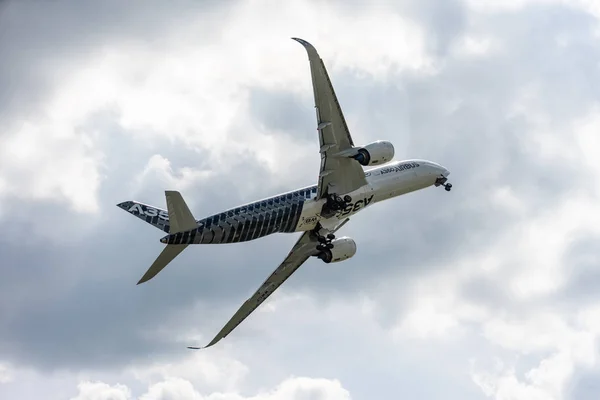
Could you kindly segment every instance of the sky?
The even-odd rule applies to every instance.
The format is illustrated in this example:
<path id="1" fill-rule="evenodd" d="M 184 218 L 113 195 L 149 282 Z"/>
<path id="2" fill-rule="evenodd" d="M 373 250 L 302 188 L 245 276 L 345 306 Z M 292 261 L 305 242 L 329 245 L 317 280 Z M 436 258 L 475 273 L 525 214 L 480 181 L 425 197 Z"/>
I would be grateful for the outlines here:
<path id="1" fill-rule="evenodd" d="M 600 7 L 594 0 L 411 0 L 358 2 L 298 0 L 158 1 L 5 1 L 0 4 L 0 218 L 0 398 L 63 400 L 340 400 L 395 399 L 593 400 L 600 391 L 600 201 Z M 164 190 L 179 190 L 197 218 L 261 198 L 315 183 L 320 162 L 308 58 L 293 36 L 311 41 L 324 59 L 355 142 L 393 141 L 397 159 L 426 158 L 450 169 L 451 193 L 432 187 L 376 205 L 354 217 L 339 233 L 356 239 L 358 250 L 353 259 L 329 265 L 312 258 L 234 332 L 210 349 L 191 351 L 186 346 L 207 344 L 243 302 L 283 260 L 299 234 L 275 235 L 248 243 L 190 247 L 150 283 L 135 285 L 161 250 L 159 232 L 115 206 L 131 199 L 165 208 Z"/>

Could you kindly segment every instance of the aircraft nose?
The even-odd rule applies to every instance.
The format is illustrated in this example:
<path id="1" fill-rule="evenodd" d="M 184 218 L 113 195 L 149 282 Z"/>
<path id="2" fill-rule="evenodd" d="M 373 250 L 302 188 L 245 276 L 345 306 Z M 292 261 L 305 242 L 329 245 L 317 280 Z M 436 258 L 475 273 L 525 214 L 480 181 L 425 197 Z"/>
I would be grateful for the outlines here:
<path id="1" fill-rule="evenodd" d="M 431 162 L 430 164 L 432 168 L 431 172 L 438 176 L 440 175 L 447 178 L 450 173 L 448 169 L 441 165 L 434 162 Z"/>

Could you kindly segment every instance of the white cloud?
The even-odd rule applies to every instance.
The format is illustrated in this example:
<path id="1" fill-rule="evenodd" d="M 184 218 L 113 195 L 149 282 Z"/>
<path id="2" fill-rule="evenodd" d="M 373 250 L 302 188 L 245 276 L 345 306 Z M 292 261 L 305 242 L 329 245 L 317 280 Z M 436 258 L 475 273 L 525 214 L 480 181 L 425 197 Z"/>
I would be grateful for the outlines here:
<path id="1" fill-rule="evenodd" d="M 600 337 L 600 327 L 597 323 L 598 313 L 598 305 L 582 309 L 572 318 L 552 310 L 539 312 L 535 315 L 508 321 L 507 317 L 496 316 L 484 325 L 484 334 L 491 342 L 520 355 L 534 354 L 539 360 L 539 364 L 525 373 L 522 379 L 517 376 L 514 363 L 507 365 L 500 363 L 494 372 L 475 371 L 472 378 L 489 395 L 499 399 L 543 398 L 548 399 L 562 399 L 577 368 L 590 368 L 598 364 L 597 342 Z"/>
<path id="2" fill-rule="evenodd" d="M 401 323 L 393 332 L 403 338 L 447 339 L 457 332 L 470 337 L 476 333 L 467 327 L 474 322 L 481 327 L 483 335 L 490 343 L 516 355 L 531 355 L 539 360 L 539 364 L 527 372 L 523 380 L 517 376 L 513 362 L 507 361 L 508 365 L 495 372 L 483 372 L 477 368 L 472 378 L 489 395 L 497 399 L 561 399 L 576 368 L 582 366 L 591 367 L 597 364 L 596 340 L 600 339 L 600 332 L 593 316 L 597 313 L 597 306 L 576 313 L 578 322 L 572 322 L 570 309 L 536 303 L 536 298 L 547 298 L 563 286 L 570 273 L 570 266 L 561 261 L 570 235 L 581 229 L 598 232 L 598 220 L 589 216 L 600 215 L 597 204 L 586 199 L 574 198 L 552 210 L 546 210 L 541 216 L 520 224 L 481 256 L 474 255 L 472 260 L 448 266 L 448 271 L 423 277 L 414 296 L 416 301 Z M 513 305 L 499 307 L 491 303 L 477 303 L 465 298 L 461 289 L 462 285 L 477 277 L 486 277 L 508 294 Z M 491 261 L 491 267 L 485 267 Z"/>
<path id="3" fill-rule="evenodd" d="M 354 293 L 326 298 L 295 294 L 289 286 L 268 301 L 231 336 L 209 351 L 171 362 L 157 360 L 116 372 L 122 380 L 97 379 L 80 382 L 76 400 L 132 399 L 136 392 L 144 399 L 276 400 L 281 399 L 350 399 L 349 393 L 338 380 L 293 377 L 248 390 L 248 382 L 273 370 L 287 376 L 302 363 L 336 361 L 334 356 L 347 357 L 330 370 L 331 375 L 346 373 L 345 387 L 358 381 L 346 365 L 361 341 L 372 365 L 387 357 L 405 360 L 411 367 L 403 370 L 388 360 L 381 369 L 392 371 L 387 379 L 420 379 L 412 367 L 430 371 L 451 363 L 460 374 L 467 359 L 477 359 L 471 377 L 484 393 L 497 399 L 563 399 L 565 387 L 581 366 L 597 366 L 596 345 L 600 332 L 597 304 L 558 305 L 555 297 L 567 286 L 572 269 L 564 257 L 578 232 L 600 233 L 600 211 L 597 200 L 600 188 L 600 145 L 597 132 L 600 118 L 597 107 L 584 108 L 587 115 L 575 121 L 557 119 L 544 105 L 544 81 L 540 80 L 521 86 L 506 118 L 523 118 L 530 129 L 519 143 L 535 161 L 577 165 L 590 179 L 587 187 L 578 189 L 565 201 L 547 208 L 509 183 L 497 188 L 483 188 L 476 199 L 463 199 L 491 215 L 495 213 L 515 218 L 492 239 L 470 247 L 467 254 L 449 257 L 406 280 L 405 275 L 384 275 L 376 254 L 351 270 L 333 266 L 341 274 L 357 274 L 360 267 L 387 282 L 367 295 Z M 249 112 L 249 87 L 284 91 L 300 97 L 312 119 L 312 94 L 305 50 L 288 38 L 297 35 L 316 44 L 337 87 L 336 75 L 345 69 L 381 82 L 399 70 L 418 75 L 419 85 L 440 68 L 426 52 L 425 30 L 415 22 L 393 12 L 389 6 L 363 6 L 359 11 L 333 3 L 292 1 L 280 5 L 276 13 L 265 0 L 247 1 L 209 21 L 205 15 L 192 18 L 192 23 L 175 27 L 159 42 L 151 45 L 134 41 L 112 42 L 80 59 L 60 74 L 43 106 L 28 118 L 10 120 L 1 128 L 8 133 L 0 139 L 0 197 L 64 201 L 80 212 L 96 212 L 106 159 L 122 139 L 89 123 L 95 114 L 109 109 L 134 145 L 132 151 L 144 149 L 151 153 L 132 182 L 114 182 L 138 193 L 156 180 L 162 186 L 184 190 L 236 168 L 243 157 L 254 159 L 272 173 L 261 184 L 273 180 L 288 182 L 313 177 L 304 160 L 316 155 L 316 143 L 275 135 Z M 469 32 L 459 38 L 453 55 L 480 60 L 497 56 L 503 38 Z M 208 166 L 173 167 L 177 160 L 162 153 L 157 143 L 169 142 L 203 156 Z M 524 0 L 507 2 L 467 2 L 472 9 L 489 13 L 509 10 L 516 12 L 527 4 L 557 2 Z M 499 299 L 484 291 L 476 299 L 466 293 L 465 286 L 482 281 L 490 282 Z M 274 343 L 268 346 L 248 345 L 253 329 Z M 465 100 L 458 95 L 442 107 L 452 116 Z M 11 384 L 13 370 L 0 364 L 0 382 Z M 495 370 L 487 371 L 478 362 L 496 358 L 503 360 Z M 519 357 L 531 357 L 534 365 L 519 374 Z M 421 357 L 421 345 L 438 349 L 434 358 Z M 322 354 L 310 355 L 313 337 L 319 337 Z M 180 324 L 158 335 L 182 337 Z M 484 171 L 484 166 L 470 166 L 459 179 L 468 180 L 471 170 Z M 452 234 L 471 240 L 458 223 Z M 367 234 L 388 241 L 383 228 Z M 334 352 L 335 346 L 353 350 L 351 356 Z M 404 269 L 401 253 L 393 263 L 396 270 Z M 301 273 L 321 273 L 322 264 L 312 264 L 316 267 Z M 594 4 L 579 1 L 577 6 L 598 9 Z M 271 359 L 286 359 L 289 370 Z M 257 183 L 239 182 L 242 191 Z M 207 329 L 202 325 L 200 339 L 205 340 Z M 384 311 L 393 317 L 382 323 Z M 241 361 L 229 355 L 239 350 Z M 376 377 L 364 378 L 367 386 Z M 460 184 L 452 195 L 460 196 Z"/>
<path id="4" fill-rule="evenodd" d="M 600 181 L 589 181 L 590 186 L 575 193 L 564 201 L 552 207 L 540 209 L 526 201 L 526 197 L 511 187 L 502 187 L 486 194 L 491 207 L 508 210 L 518 218 L 516 223 L 487 248 L 473 248 L 471 253 L 435 273 L 422 275 L 413 286 L 413 302 L 402 319 L 391 332 L 396 338 L 405 341 L 412 338 L 441 341 L 456 337 L 472 338 L 481 334 L 491 345 L 500 347 L 503 361 L 492 373 L 476 367 L 472 374 L 474 381 L 487 395 L 497 399 L 564 399 L 566 390 L 577 369 L 583 367 L 589 368 L 597 365 L 597 341 L 600 337 L 599 325 L 595 323 L 598 307 L 595 303 L 585 307 L 582 303 L 577 307 L 557 306 L 552 297 L 565 287 L 574 271 L 572 265 L 565 261 L 566 252 L 574 239 L 582 232 L 592 235 L 600 233 L 600 209 L 596 200 Z M 544 153 L 542 157 L 553 155 L 556 162 L 560 162 L 565 156 L 569 163 L 576 163 L 584 170 L 598 171 L 598 148 L 594 130 L 598 120 L 597 111 L 593 109 L 586 116 L 574 122 L 572 134 L 555 137 L 557 145 Z M 509 303 L 478 302 L 465 296 L 464 285 L 483 277 L 508 296 Z M 519 363 L 511 356 L 529 356 L 537 360 L 535 366 L 526 371 L 522 377 L 515 371 Z M 476 360 L 487 359 L 482 355 L 477 355 Z M 561 154 L 560 148 L 570 150 Z"/>
<path id="5" fill-rule="evenodd" d="M 161 186 L 171 188 L 178 190 L 184 190 L 194 184 L 200 183 L 204 179 L 211 176 L 215 173 L 210 170 L 201 170 L 188 167 L 184 167 L 176 171 L 174 171 L 169 160 L 159 154 L 154 154 L 148 161 L 142 173 L 136 176 L 135 180 L 136 192 L 146 185 L 148 180 L 159 181 Z"/>
<path id="6" fill-rule="evenodd" d="M 351 400 L 349 392 L 342 387 L 338 380 L 318 379 L 303 377 L 292 377 L 285 380 L 274 389 L 266 392 L 262 392 L 254 396 L 247 397 L 235 392 L 219 392 L 203 395 L 196 390 L 190 381 L 180 378 L 172 377 L 151 385 L 146 392 L 137 398 L 141 400 L 303 400 L 307 399 L 316 400 Z M 133 400 L 130 389 L 123 385 L 119 384 L 113 386 L 100 382 L 82 382 L 78 385 L 79 395 L 70 400 Z"/>
<path id="7" fill-rule="evenodd" d="M 140 400 L 174 400 L 178 399 L 185 400 L 203 400 L 204 398 L 194 388 L 190 382 L 180 378 L 171 378 L 164 381 L 152 385 L 148 390 L 148 392 L 139 397 Z"/>
<path id="8" fill-rule="evenodd" d="M 119 384 L 112 386 L 102 382 L 82 382 L 78 384 L 79 394 L 75 397 L 71 398 L 71 400 L 131 400 L 131 392 L 125 385 Z"/>
<path id="9" fill-rule="evenodd" d="M 232 391 L 239 387 L 243 380 L 247 375 L 249 371 L 247 366 L 236 360 L 229 357 L 221 352 L 214 353 L 193 352 L 191 356 L 173 363 L 155 362 L 149 365 L 141 365 L 130 369 L 130 373 L 139 381 L 149 384 L 163 381 L 167 381 L 180 378 L 192 384 L 199 389 L 217 389 L 227 391 Z"/>
<path id="10" fill-rule="evenodd" d="M 572 9 L 577 9 L 589 13 L 597 18 L 600 18 L 600 5 L 594 0 L 488 0 L 484 1 L 472 0 L 465 0 L 471 9 L 481 12 L 489 13 L 508 12 L 517 12 L 527 6 L 562 5 Z"/>
<path id="11" fill-rule="evenodd" d="M 483 1 L 485 2 L 474 0 L 467 0 L 467 3 L 472 9 L 485 12 L 494 13 L 505 11 L 515 12 L 527 6 L 538 5 L 545 5 L 567 3 L 567 0 L 491 0 Z M 570 2 L 571 7 L 572 6 L 579 2 Z"/>
<path id="12" fill-rule="evenodd" d="M 600 124 L 600 104 L 596 104 L 585 117 L 579 120 L 574 122 L 573 127 L 574 138 L 578 151 L 578 160 L 582 163 L 583 171 L 590 180 L 590 185 L 585 189 L 590 191 L 593 196 L 600 196 L 600 136 L 598 135 L 597 128 Z"/>
<path id="13" fill-rule="evenodd" d="M 10 365 L 3 363 L 0 362 L 0 384 L 5 383 L 11 382 L 13 380 L 13 376 Z"/>
<path id="14" fill-rule="evenodd" d="M 493 40 L 490 38 L 471 36 L 468 35 L 460 39 L 456 47 L 457 54 L 463 54 L 467 56 L 483 56 L 488 55 L 493 48 Z"/>
<path id="15" fill-rule="evenodd" d="M 77 132 L 77 128 L 69 121 L 58 121 L 42 117 L 37 121 L 27 121 L 16 123 L 9 129 L 12 133 L 0 141 L 0 165 L 1 175 L 0 196 L 8 196 L 20 199 L 51 200 L 55 199 L 70 202 L 76 211 L 85 212 L 92 212 L 98 209 L 96 194 L 102 181 L 101 168 L 102 155 L 93 145 L 93 139 L 89 137 L 87 132 Z"/>

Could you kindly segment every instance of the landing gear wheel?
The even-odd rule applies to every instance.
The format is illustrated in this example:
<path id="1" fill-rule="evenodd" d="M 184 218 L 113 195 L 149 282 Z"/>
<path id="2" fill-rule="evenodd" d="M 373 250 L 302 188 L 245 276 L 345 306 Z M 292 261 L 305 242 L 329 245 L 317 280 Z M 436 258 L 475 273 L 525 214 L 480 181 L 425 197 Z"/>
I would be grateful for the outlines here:
<path id="1" fill-rule="evenodd" d="M 316 251 L 322 252 L 328 249 L 332 249 L 334 247 L 332 243 L 331 243 L 334 238 L 335 240 L 335 236 L 333 233 L 329 233 L 325 236 L 320 236 L 317 230 L 315 233 L 317 236 L 317 241 L 319 242 L 316 247 Z"/>
<path id="2" fill-rule="evenodd" d="M 345 203 L 350 203 L 352 200 L 351 196 L 347 195 L 345 195 L 343 199 Z"/>
<path id="3" fill-rule="evenodd" d="M 332 193 L 327 195 L 327 200 L 325 205 L 323 206 L 322 213 L 327 218 L 331 216 L 337 212 L 346 208 L 348 204 L 347 200 L 349 199 L 351 200 L 350 196 L 346 195 L 345 194 L 344 198 L 334 193 Z"/>
<path id="4" fill-rule="evenodd" d="M 448 183 L 445 186 L 445 190 L 449 192 L 450 192 L 452 188 L 452 184 Z"/>

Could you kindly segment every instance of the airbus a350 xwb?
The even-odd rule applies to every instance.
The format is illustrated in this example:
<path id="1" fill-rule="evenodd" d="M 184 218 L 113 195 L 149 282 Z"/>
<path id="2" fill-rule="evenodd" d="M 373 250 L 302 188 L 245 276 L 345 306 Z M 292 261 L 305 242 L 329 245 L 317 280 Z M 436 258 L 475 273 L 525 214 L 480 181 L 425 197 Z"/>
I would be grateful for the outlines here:
<path id="1" fill-rule="evenodd" d="M 317 184 L 236 207 L 196 221 L 178 191 L 165 191 L 167 210 L 134 201 L 120 202 L 119 207 L 168 234 L 159 240 L 166 246 L 138 283 L 147 282 L 191 244 L 218 244 L 251 241 L 276 233 L 303 232 L 285 259 L 260 287 L 239 309 L 210 343 L 204 347 L 212 346 L 226 336 L 263 302 L 310 257 L 316 257 L 326 263 L 344 261 L 355 255 L 357 246 L 351 237 L 336 237 L 335 233 L 355 214 L 376 203 L 430 186 L 443 187 L 450 192 L 452 185 L 447 182 L 450 171 L 438 163 L 419 159 L 393 161 L 394 147 L 389 141 L 378 141 L 362 146 L 356 146 L 351 136 L 328 74 L 322 60 L 313 46 L 304 40 L 292 38 L 304 46 L 308 54 L 314 95 L 321 162 Z M 364 172 L 363 167 L 375 167 Z M 188 347 L 195 350 L 203 347 Z"/>

